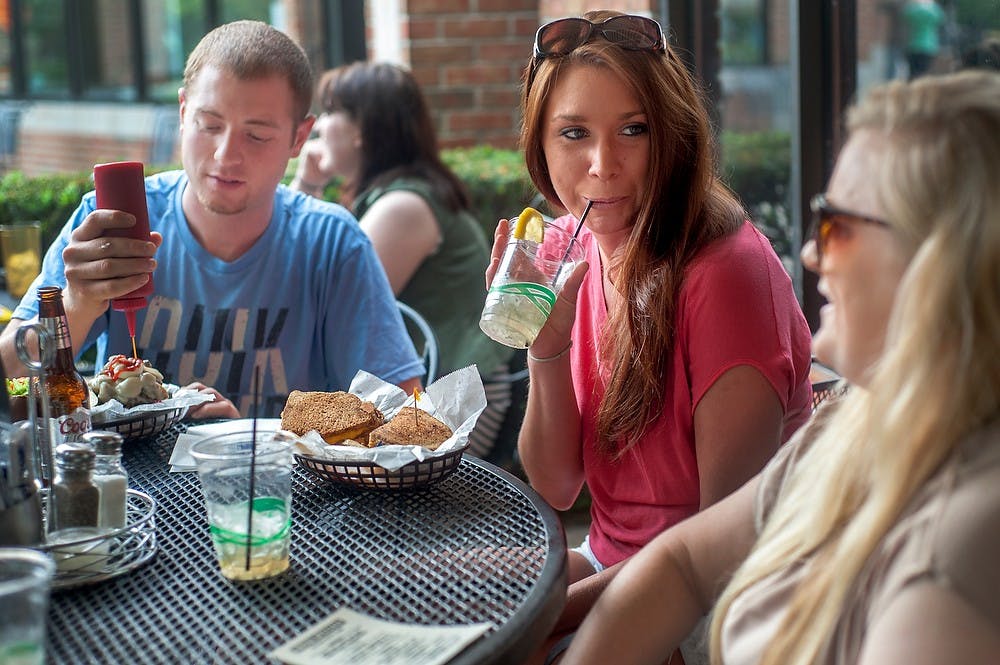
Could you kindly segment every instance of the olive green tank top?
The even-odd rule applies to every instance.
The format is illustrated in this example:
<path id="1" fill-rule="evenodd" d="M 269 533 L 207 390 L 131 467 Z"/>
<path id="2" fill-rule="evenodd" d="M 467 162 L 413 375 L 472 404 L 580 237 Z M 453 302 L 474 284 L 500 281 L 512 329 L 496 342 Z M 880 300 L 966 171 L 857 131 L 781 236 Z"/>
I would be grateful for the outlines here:
<path id="1" fill-rule="evenodd" d="M 408 177 L 363 192 L 357 199 L 354 212 L 358 219 L 382 196 L 391 191 L 410 191 L 424 199 L 433 211 L 443 239 L 436 251 L 425 259 L 398 296 L 399 300 L 413 308 L 426 319 L 436 336 L 439 350 L 439 376 L 475 363 L 481 375 L 488 376 L 511 357 L 513 350 L 494 342 L 481 331 L 478 324 L 485 298 L 484 274 L 491 253 L 485 235 L 469 211 L 452 212 L 435 195 L 426 181 Z"/>

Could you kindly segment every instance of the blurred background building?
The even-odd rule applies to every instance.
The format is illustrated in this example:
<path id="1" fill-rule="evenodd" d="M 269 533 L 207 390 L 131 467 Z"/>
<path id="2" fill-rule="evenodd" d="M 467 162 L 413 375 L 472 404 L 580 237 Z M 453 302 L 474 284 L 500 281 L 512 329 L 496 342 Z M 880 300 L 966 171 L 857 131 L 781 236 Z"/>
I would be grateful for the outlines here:
<path id="1" fill-rule="evenodd" d="M 517 86 L 535 28 L 544 21 L 600 6 L 654 16 L 669 29 L 673 43 L 689 54 L 690 62 L 706 82 L 722 129 L 740 132 L 792 131 L 795 22 L 814 10 L 824 14 L 821 39 L 803 46 L 806 50 L 821 51 L 853 69 L 856 90 L 886 79 L 905 76 L 903 0 L 858 0 L 854 2 L 765 0 L 365 0 L 0 0 L 0 165 L 30 174 L 88 168 L 95 162 L 123 158 L 163 164 L 175 160 L 177 93 L 186 55 L 207 29 L 236 18 L 260 18 L 286 31 L 304 46 L 318 71 L 356 59 L 387 60 L 409 64 L 427 90 L 445 146 L 484 144 L 514 148 L 517 125 Z M 946 71 L 956 65 L 963 50 L 1000 29 L 1000 2 L 993 0 L 946 0 L 941 4 L 948 16 L 942 35 L 943 48 L 933 64 L 933 71 Z"/>
<path id="2" fill-rule="evenodd" d="M 724 175 L 787 259 L 787 268 L 799 280 L 797 254 L 808 199 L 823 188 L 839 144 L 842 111 L 855 95 L 881 80 L 907 77 L 906 30 L 902 18 L 904 0 L 0 0 L 0 174 L 13 168 L 31 176 L 58 171 L 87 171 L 97 162 L 132 159 L 155 166 L 177 163 L 177 93 L 187 53 L 210 27 L 239 18 L 261 19 L 287 32 L 304 46 L 318 72 L 341 63 L 362 59 L 395 61 L 411 66 L 427 93 L 444 147 L 484 144 L 502 148 L 516 148 L 519 82 L 536 28 L 547 20 L 602 7 L 653 16 L 663 24 L 673 44 L 704 83 L 719 132 Z M 1000 0 L 942 0 L 941 48 L 931 63 L 932 73 L 956 69 L 965 50 L 1000 32 Z M 804 309 L 813 310 L 807 276 Z"/>

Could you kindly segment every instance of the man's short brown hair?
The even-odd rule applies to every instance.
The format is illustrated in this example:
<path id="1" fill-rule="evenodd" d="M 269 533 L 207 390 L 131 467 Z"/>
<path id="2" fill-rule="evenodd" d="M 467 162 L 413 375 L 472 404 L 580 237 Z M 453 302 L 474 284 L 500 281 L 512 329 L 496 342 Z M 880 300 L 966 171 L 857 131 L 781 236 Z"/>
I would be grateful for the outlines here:
<path id="1" fill-rule="evenodd" d="M 294 121 L 299 122 L 308 116 L 311 107 L 313 90 L 313 74 L 308 58 L 303 49 L 284 33 L 263 22 L 248 20 L 240 20 L 221 25 L 204 36 L 188 57 L 184 73 L 184 87 L 192 88 L 199 72 L 206 66 L 214 66 L 227 70 L 241 80 L 250 80 L 277 74 L 286 78 L 292 90 L 293 98 Z"/>

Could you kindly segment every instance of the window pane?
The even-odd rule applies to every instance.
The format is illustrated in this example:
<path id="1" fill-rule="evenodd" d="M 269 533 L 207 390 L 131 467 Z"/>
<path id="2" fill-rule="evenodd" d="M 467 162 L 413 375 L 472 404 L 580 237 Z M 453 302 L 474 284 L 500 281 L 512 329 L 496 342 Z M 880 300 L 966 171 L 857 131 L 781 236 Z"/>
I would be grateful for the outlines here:
<path id="1" fill-rule="evenodd" d="M 984 2 L 980 0 L 954 0 L 954 11 L 948 13 L 954 16 L 954 28 L 956 57 L 960 66 L 965 67 L 988 68 L 1000 71 L 1000 2 Z"/>
<path id="2" fill-rule="evenodd" d="M 901 0 L 891 3 L 879 3 L 868 0 L 858 2 L 858 87 L 861 94 L 873 85 L 892 79 L 909 79 L 919 75 L 945 73 L 971 66 L 1000 69 L 1000 2 L 985 2 L 981 0 L 951 0 L 940 2 L 929 0 Z"/>
<path id="3" fill-rule="evenodd" d="M 171 103 L 177 101 L 177 89 L 181 87 L 184 67 L 187 55 L 206 32 L 205 20 L 206 12 L 203 0 L 163 0 L 159 2 L 142 4 L 142 24 L 146 36 L 145 53 L 145 63 L 148 89 L 151 100 Z"/>
<path id="4" fill-rule="evenodd" d="M 720 8 L 721 36 L 721 48 L 723 63 L 731 65 L 757 65 L 766 63 L 766 21 L 762 11 L 762 3 L 758 0 L 730 0 L 727 2 L 723 1 Z"/>
<path id="5" fill-rule="evenodd" d="M 772 0 L 722 0 L 720 4 L 722 69 L 719 76 L 722 88 L 720 115 L 722 130 L 720 136 L 723 178 L 737 194 L 750 213 L 754 222 L 769 239 L 791 275 L 797 279 L 800 273 L 798 260 L 799 234 L 792 224 L 790 210 L 791 114 L 788 18 L 788 2 Z"/>
<path id="6" fill-rule="evenodd" d="M 280 1 L 264 0 L 222 0 L 221 5 L 221 22 L 227 22 L 240 19 L 251 19 L 266 22 L 282 28 L 281 16 L 282 10 Z M 274 12 L 280 16 L 273 16 Z"/>
<path id="7" fill-rule="evenodd" d="M 69 95 L 68 77 L 67 38 L 64 17 L 63 3 L 59 0 L 23 0 L 22 7 L 25 53 L 27 73 L 27 86 L 30 96 L 64 97 Z"/>
<path id="8" fill-rule="evenodd" d="M 83 80 L 83 96 L 88 99 L 132 100 L 136 98 L 136 88 L 134 78 L 134 63 L 131 46 L 128 0 L 85 0 L 80 2 L 81 22 L 78 33 L 82 49 L 81 65 Z"/>

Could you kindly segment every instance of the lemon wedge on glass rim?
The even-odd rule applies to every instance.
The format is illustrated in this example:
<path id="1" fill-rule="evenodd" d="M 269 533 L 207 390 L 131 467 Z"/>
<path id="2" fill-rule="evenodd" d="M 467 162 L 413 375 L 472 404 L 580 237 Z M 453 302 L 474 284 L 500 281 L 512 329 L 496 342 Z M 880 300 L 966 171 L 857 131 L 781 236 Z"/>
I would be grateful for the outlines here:
<path id="1" fill-rule="evenodd" d="M 526 207 L 520 214 L 517 220 L 513 232 L 514 239 L 527 239 L 538 243 L 542 243 L 544 238 L 544 221 L 542 215 L 535 209 L 531 207 Z"/>

